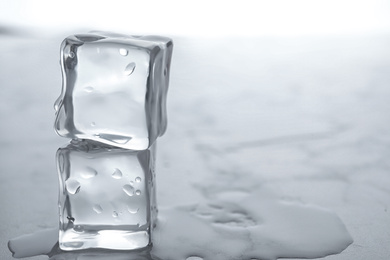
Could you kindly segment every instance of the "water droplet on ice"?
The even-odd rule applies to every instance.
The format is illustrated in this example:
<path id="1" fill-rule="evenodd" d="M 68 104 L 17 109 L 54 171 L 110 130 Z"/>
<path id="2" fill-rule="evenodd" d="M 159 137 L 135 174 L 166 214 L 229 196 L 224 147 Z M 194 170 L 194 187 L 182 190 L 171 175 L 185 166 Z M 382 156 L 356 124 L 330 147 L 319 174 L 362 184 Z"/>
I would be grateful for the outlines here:
<path id="1" fill-rule="evenodd" d="M 109 141 L 112 142 L 119 144 L 125 144 L 131 140 L 133 138 L 131 137 L 126 137 L 121 135 L 105 134 L 96 134 L 95 136 Z"/>
<path id="2" fill-rule="evenodd" d="M 54 108 L 56 112 L 58 112 L 61 102 L 62 104 L 62 100 L 63 99 L 59 98 L 55 101 L 54 106 Z"/>
<path id="3" fill-rule="evenodd" d="M 113 211 L 112 216 L 116 218 L 117 216 L 118 218 L 118 213 L 115 211 Z"/>
<path id="4" fill-rule="evenodd" d="M 195 256 L 191 256 L 185 259 L 188 260 L 203 260 L 203 258 L 201 257 Z"/>
<path id="5" fill-rule="evenodd" d="M 128 184 L 123 186 L 123 190 L 127 195 L 132 196 L 134 195 L 134 188 L 130 185 Z"/>
<path id="6" fill-rule="evenodd" d="M 141 182 L 141 178 L 140 177 L 136 177 L 135 180 L 137 183 Z"/>
<path id="7" fill-rule="evenodd" d="M 64 161 L 64 156 L 65 155 L 61 154 L 59 156 L 59 163 L 58 161 L 60 173 L 63 173 L 64 169 L 64 165 L 65 159 Z"/>
<path id="8" fill-rule="evenodd" d="M 64 243 L 64 246 L 71 248 L 79 248 L 83 246 L 85 244 L 82 242 L 68 242 Z"/>
<path id="9" fill-rule="evenodd" d="M 113 178 L 117 179 L 121 179 L 123 174 L 122 173 L 119 169 L 117 169 L 117 167 L 112 175 Z"/>
<path id="10" fill-rule="evenodd" d="M 128 208 L 127 208 L 130 213 L 132 214 L 136 214 L 139 210 L 139 208 L 135 208 L 128 206 Z"/>
<path id="11" fill-rule="evenodd" d="M 68 179 L 66 182 L 66 190 L 71 194 L 75 194 L 79 192 L 81 187 L 80 183 L 77 181 L 73 179 Z"/>
<path id="12" fill-rule="evenodd" d="M 141 195 L 141 191 L 140 190 L 136 190 L 135 194 L 137 195 Z"/>
<path id="13" fill-rule="evenodd" d="M 130 75 L 134 72 L 136 65 L 134 62 L 130 62 L 132 63 L 129 63 L 126 67 L 124 71 L 124 74 L 128 76 Z"/>
<path id="14" fill-rule="evenodd" d="M 99 204 L 97 204 L 93 206 L 93 210 L 98 214 L 102 213 L 103 209 L 102 208 Z"/>
<path id="15" fill-rule="evenodd" d="M 83 226 L 79 225 L 75 225 L 74 228 L 75 231 L 78 232 L 83 232 L 84 230 Z"/>
<path id="16" fill-rule="evenodd" d="M 104 37 L 95 35 L 83 34 L 79 34 L 74 36 L 79 40 L 83 42 L 93 42 L 98 41 L 102 39 L 104 39 Z"/>
<path id="17" fill-rule="evenodd" d="M 128 54 L 128 50 L 124 49 L 125 48 L 121 48 L 120 47 L 119 52 L 122 56 L 127 56 Z"/>
<path id="18" fill-rule="evenodd" d="M 84 88 L 84 91 L 89 93 L 93 91 L 95 89 L 93 87 L 89 86 L 88 86 Z"/>
<path id="19" fill-rule="evenodd" d="M 88 167 L 81 172 L 81 176 L 85 179 L 89 179 L 96 176 L 97 175 L 97 171 L 95 169 Z"/>

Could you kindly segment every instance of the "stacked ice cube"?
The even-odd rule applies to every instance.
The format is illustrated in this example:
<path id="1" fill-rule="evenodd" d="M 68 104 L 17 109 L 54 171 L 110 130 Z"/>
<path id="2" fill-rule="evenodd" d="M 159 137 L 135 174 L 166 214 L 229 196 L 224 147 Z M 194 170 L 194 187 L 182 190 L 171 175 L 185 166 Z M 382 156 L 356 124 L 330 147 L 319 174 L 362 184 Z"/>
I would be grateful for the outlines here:
<path id="1" fill-rule="evenodd" d="M 128 36 L 119 34 L 97 32 L 66 37 L 61 46 L 61 64 L 63 80 L 62 93 L 55 103 L 56 114 L 55 129 L 60 136 L 72 139 L 71 144 L 57 151 L 57 163 L 60 185 L 59 208 L 60 221 L 59 244 L 62 250 L 74 250 L 92 248 L 100 248 L 130 250 L 148 246 L 151 242 L 151 233 L 157 213 L 155 198 L 155 176 L 154 169 L 156 138 L 164 134 L 167 126 L 166 97 L 168 88 L 170 65 L 173 45 L 171 39 L 158 36 Z"/>

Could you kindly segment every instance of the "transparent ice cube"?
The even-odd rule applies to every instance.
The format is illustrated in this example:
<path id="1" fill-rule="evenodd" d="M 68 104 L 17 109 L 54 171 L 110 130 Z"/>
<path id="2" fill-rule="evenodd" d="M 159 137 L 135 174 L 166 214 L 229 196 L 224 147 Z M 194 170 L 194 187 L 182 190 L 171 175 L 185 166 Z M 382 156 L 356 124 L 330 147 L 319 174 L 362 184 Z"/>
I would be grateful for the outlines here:
<path id="1" fill-rule="evenodd" d="M 55 103 L 56 114 L 55 129 L 60 136 L 71 138 L 87 139 L 127 149 L 138 150 L 144 150 L 151 146 L 158 136 L 163 135 L 167 126 L 166 103 L 171 58 L 173 45 L 171 39 L 158 36 L 145 36 L 139 37 L 99 32 L 75 35 L 66 38 L 61 45 L 61 64 L 63 79 L 63 85 L 61 94 Z"/>
<path id="2" fill-rule="evenodd" d="M 136 151 L 107 146 L 88 141 L 73 140 L 68 146 L 59 149 L 56 156 L 60 187 L 59 198 L 59 216 L 60 220 L 59 243 L 60 248 L 64 250 L 75 250 L 91 248 L 103 248 L 121 250 L 130 250 L 147 247 L 151 242 L 151 233 L 154 226 L 157 213 L 155 193 L 155 144 L 145 151 Z"/>

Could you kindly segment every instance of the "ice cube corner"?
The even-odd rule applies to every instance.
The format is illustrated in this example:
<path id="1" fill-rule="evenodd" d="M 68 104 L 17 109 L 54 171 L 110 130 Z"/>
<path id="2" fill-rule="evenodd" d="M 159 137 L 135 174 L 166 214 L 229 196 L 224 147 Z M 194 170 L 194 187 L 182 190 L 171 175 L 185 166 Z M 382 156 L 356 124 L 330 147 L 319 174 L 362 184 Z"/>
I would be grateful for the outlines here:
<path id="1" fill-rule="evenodd" d="M 144 150 L 149 148 L 159 136 L 163 135 L 167 126 L 166 99 L 169 81 L 170 67 L 173 46 L 172 39 L 159 36 L 129 36 L 118 34 L 95 32 L 97 33 L 80 34 L 67 37 L 63 42 L 61 46 L 62 92 L 55 104 L 56 113 L 55 130 L 59 135 L 66 138 L 91 140 L 125 149 L 138 150 Z"/>

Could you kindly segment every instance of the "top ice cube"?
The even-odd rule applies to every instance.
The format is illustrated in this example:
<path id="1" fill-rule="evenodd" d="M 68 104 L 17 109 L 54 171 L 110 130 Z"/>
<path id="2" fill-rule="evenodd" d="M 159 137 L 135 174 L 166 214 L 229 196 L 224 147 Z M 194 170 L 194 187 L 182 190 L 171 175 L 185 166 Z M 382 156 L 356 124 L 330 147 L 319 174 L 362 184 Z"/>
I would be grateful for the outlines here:
<path id="1" fill-rule="evenodd" d="M 55 103 L 56 114 L 55 129 L 60 136 L 71 138 L 87 139 L 126 149 L 137 150 L 143 150 L 149 148 L 155 141 L 157 137 L 163 135 L 167 127 L 166 98 L 168 87 L 170 66 L 173 44 L 171 39 L 158 36 L 131 36 L 109 33 L 98 32 L 71 36 L 66 38 L 61 45 L 61 65 L 63 82 L 62 93 Z"/>

